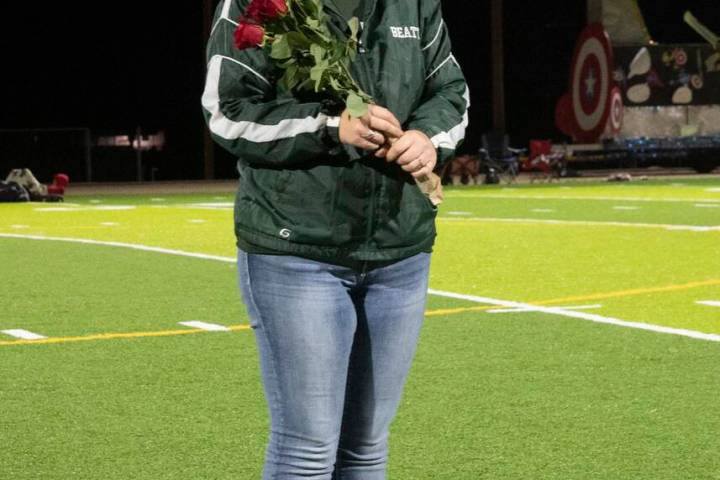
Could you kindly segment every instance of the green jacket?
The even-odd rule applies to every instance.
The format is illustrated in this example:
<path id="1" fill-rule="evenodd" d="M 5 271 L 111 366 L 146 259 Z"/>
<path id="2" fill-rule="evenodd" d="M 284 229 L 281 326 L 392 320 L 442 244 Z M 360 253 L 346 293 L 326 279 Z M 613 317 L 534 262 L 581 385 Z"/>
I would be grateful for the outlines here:
<path id="1" fill-rule="evenodd" d="M 237 166 L 240 179 L 235 205 L 235 231 L 239 244 L 311 258 L 340 261 L 401 259 L 433 248 L 436 210 L 407 173 L 398 166 L 338 142 L 339 114 L 342 108 L 335 100 L 316 95 L 294 96 L 276 88 L 276 72 L 263 49 L 239 50 L 234 47 L 234 32 L 238 19 L 251 0 L 223 0 L 218 7 L 207 49 L 208 65 L 206 85 L 202 100 L 206 120 L 215 141 L 239 158 Z M 426 133 L 437 149 L 439 165 L 451 157 L 463 137 L 468 120 L 469 92 L 460 67 L 451 52 L 449 34 L 442 17 L 440 0 L 365 0 L 363 6 L 360 52 L 352 67 L 353 76 L 376 103 L 391 110 L 407 130 L 416 129 Z M 331 20 L 331 27 L 338 35 L 348 34 L 349 28 L 331 0 L 323 1 Z"/>

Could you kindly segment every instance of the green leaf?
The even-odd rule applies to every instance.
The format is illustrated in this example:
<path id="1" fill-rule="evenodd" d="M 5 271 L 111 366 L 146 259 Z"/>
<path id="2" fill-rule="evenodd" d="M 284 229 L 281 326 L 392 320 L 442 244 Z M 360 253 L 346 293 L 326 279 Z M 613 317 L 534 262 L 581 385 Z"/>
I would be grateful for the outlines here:
<path id="1" fill-rule="evenodd" d="M 313 43 L 310 47 L 310 53 L 314 58 L 316 63 L 321 63 L 325 58 L 327 50 L 319 44 Z"/>
<path id="2" fill-rule="evenodd" d="M 367 113 L 368 109 L 368 105 L 356 92 L 352 92 L 347 95 L 346 105 L 349 112 L 351 116 L 358 118 L 363 116 Z"/>
<path id="3" fill-rule="evenodd" d="M 357 42 L 357 35 L 359 31 L 360 27 L 359 20 L 357 17 L 352 17 L 348 22 L 348 26 L 350 27 L 351 33 L 351 39 Z"/>
<path id="4" fill-rule="evenodd" d="M 286 34 L 286 36 L 288 43 L 292 49 L 305 50 L 310 49 L 311 41 L 306 35 L 299 31 L 294 31 Z"/>
<path id="5" fill-rule="evenodd" d="M 327 62 L 321 62 L 313 67 L 310 72 L 310 79 L 315 82 L 315 91 L 317 92 L 321 91 L 322 81 L 326 71 L 328 70 L 329 66 Z"/>
<path id="6" fill-rule="evenodd" d="M 290 58 L 292 56 L 292 52 L 287 39 L 285 35 L 277 35 L 272 44 L 270 57 L 277 60 L 282 60 Z"/>
<path id="7" fill-rule="evenodd" d="M 300 80 L 298 73 L 298 69 L 297 65 L 290 65 L 285 72 L 281 80 L 281 84 L 287 91 L 291 91 L 292 89 L 296 87 Z"/>

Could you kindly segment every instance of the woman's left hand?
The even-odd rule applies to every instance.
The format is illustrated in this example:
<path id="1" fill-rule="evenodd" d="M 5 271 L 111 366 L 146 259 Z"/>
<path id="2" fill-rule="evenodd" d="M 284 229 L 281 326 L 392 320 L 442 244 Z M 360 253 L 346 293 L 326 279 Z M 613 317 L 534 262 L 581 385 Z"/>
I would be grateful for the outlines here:
<path id="1" fill-rule="evenodd" d="M 405 171 L 410 173 L 415 178 L 420 178 L 428 176 L 435 168 L 437 161 L 437 152 L 435 147 L 427 136 L 422 132 L 418 130 L 408 130 L 400 138 L 394 141 L 385 155 L 386 160 L 390 162 L 394 161 Z M 379 157 L 386 152 L 379 152 L 375 155 Z"/>

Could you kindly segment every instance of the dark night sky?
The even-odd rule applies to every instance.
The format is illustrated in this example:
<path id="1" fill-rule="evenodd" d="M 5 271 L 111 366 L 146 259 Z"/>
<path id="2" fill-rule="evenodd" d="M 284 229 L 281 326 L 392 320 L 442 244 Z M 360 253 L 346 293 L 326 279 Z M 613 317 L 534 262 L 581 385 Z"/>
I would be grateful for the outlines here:
<path id="1" fill-rule="evenodd" d="M 0 128 L 32 128 L 74 126 L 90 127 L 94 133 L 130 133 L 140 124 L 147 133 L 165 128 L 168 138 L 168 150 L 155 159 L 159 178 L 199 178 L 202 174 L 202 119 L 199 101 L 202 90 L 204 71 L 201 2 L 122 1 L 122 8 L 100 9 L 81 2 L 44 3 L 41 9 L 26 3 L 18 7 L 3 6 L 2 17 L 23 28 L 22 36 L 6 27 L 0 34 L 5 59 L 0 117 Z M 506 0 L 506 86 L 508 127 L 515 144 L 521 145 L 530 137 L 561 138 L 554 126 L 553 115 L 556 100 L 566 88 L 570 58 L 576 37 L 585 23 L 584 1 L 536 1 Z M 465 150 L 472 151 L 478 148 L 480 134 L 491 128 L 490 91 L 489 1 L 442 1 L 456 56 L 465 71 L 474 98 Z M 714 30 L 720 30 L 720 7 L 717 1 L 640 0 L 653 37 L 660 42 L 699 42 L 699 38 L 681 22 L 683 10 L 690 8 Z M 234 160 L 218 151 L 217 174 L 221 177 L 234 177 Z M 0 173 L 10 167 L 6 158 L 0 157 Z"/>

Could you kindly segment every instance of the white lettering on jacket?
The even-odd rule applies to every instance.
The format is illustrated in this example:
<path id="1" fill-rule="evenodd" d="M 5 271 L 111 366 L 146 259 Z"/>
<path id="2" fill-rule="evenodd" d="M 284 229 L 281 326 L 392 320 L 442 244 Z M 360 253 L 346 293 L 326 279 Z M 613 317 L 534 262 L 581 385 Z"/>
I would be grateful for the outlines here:
<path id="1" fill-rule="evenodd" d="M 405 39 L 409 38 L 416 39 L 420 39 L 420 28 L 413 26 L 391 26 L 390 28 L 393 38 L 401 38 Z"/>

